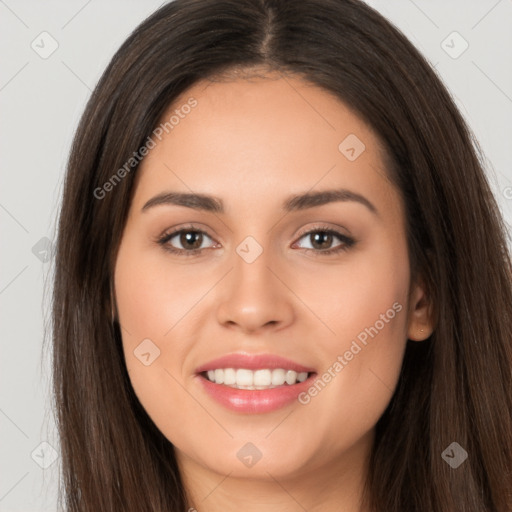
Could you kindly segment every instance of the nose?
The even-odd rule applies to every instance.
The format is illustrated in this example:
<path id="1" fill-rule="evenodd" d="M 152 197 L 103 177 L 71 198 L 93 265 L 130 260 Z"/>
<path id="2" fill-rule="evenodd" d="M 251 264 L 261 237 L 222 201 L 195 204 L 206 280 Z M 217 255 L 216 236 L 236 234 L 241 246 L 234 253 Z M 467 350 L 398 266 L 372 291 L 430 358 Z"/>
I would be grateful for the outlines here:
<path id="1" fill-rule="evenodd" d="M 219 323 L 228 328 L 237 329 L 246 333 L 253 333 L 268 330 L 279 330 L 290 324 L 294 320 L 293 293 L 287 285 L 287 272 L 281 271 L 275 261 L 271 262 L 267 250 L 262 253 L 255 261 L 249 263 L 237 254 L 233 255 L 233 269 L 226 278 L 218 297 L 217 318 Z"/>

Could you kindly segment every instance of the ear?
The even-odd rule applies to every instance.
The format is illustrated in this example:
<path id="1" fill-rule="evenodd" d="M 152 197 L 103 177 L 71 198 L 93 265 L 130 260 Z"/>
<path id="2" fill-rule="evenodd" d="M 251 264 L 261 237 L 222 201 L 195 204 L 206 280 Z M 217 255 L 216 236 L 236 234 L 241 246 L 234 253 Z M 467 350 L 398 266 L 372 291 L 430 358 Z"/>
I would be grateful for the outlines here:
<path id="1" fill-rule="evenodd" d="M 434 329 L 434 324 L 432 316 L 433 305 L 427 293 L 426 287 L 423 279 L 419 278 L 413 286 L 410 294 L 410 298 L 408 316 L 408 328 L 407 335 L 408 339 L 415 341 L 423 341 L 431 336 Z"/>

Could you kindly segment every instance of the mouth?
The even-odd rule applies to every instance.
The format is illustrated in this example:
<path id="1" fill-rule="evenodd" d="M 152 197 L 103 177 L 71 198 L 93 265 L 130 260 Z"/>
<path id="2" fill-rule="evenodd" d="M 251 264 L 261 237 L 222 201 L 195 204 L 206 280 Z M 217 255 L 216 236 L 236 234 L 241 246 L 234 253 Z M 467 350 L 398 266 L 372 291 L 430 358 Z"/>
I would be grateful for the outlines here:
<path id="1" fill-rule="evenodd" d="M 245 413 L 260 413 L 269 412 L 291 404 L 297 400 L 298 395 L 309 387 L 317 374 L 315 370 L 284 358 L 269 354 L 253 355 L 245 353 L 239 353 L 225 356 L 205 364 L 196 369 L 196 375 L 199 379 L 203 389 L 209 397 L 225 407 L 236 412 Z"/>
<path id="2" fill-rule="evenodd" d="M 213 383 L 222 385 L 236 389 L 257 390 L 273 389 L 277 387 L 286 386 L 290 386 L 306 381 L 314 372 L 299 372 L 289 369 L 280 368 L 272 369 L 268 368 L 264 369 L 252 370 L 244 368 L 217 368 L 217 369 L 205 371 L 200 373 L 201 376 Z"/>

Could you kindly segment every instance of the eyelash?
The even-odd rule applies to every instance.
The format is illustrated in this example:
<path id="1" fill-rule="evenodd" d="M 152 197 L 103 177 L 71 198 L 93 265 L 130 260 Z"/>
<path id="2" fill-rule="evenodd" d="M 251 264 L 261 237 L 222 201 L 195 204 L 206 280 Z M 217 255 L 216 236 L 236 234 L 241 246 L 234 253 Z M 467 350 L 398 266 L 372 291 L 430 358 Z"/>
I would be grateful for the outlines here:
<path id="1" fill-rule="evenodd" d="M 328 227 L 323 226 L 319 226 L 300 235 L 299 240 L 304 237 L 316 233 L 322 233 L 335 236 L 340 239 L 343 243 L 335 248 L 322 251 L 323 250 L 311 249 L 307 248 L 303 250 L 308 252 L 311 251 L 322 256 L 340 253 L 348 250 L 355 245 L 356 240 L 340 233 Z M 195 249 L 189 250 L 177 249 L 169 245 L 168 242 L 178 234 L 191 232 L 203 234 L 211 238 L 205 231 L 198 229 L 193 226 L 187 226 L 164 234 L 157 238 L 156 242 L 163 247 L 164 250 L 171 253 L 187 257 L 197 255 L 206 249 Z"/>

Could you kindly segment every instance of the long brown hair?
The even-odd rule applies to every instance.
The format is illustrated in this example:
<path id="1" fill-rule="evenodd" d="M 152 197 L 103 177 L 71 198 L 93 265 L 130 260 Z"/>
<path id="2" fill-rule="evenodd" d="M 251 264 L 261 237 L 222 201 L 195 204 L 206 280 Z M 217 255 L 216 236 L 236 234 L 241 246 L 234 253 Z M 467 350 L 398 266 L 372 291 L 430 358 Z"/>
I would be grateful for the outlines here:
<path id="1" fill-rule="evenodd" d="M 59 220 L 52 310 L 54 402 L 62 456 L 61 505 L 69 512 L 185 511 L 188 505 L 171 443 L 158 430 L 135 396 L 124 364 L 119 323 L 112 322 L 111 280 L 118 247 L 133 192 L 136 164 L 100 199 L 97 193 L 145 142 L 170 104 L 198 80 L 258 66 L 299 77 L 336 95 L 372 127 L 385 145 L 388 176 L 404 197 L 412 278 L 422 275 L 433 304 L 437 328 L 425 343 L 408 342 L 399 384 L 377 427 L 365 495 L 373 511 L 453 512 L 512 511 L 512 267 L 507 245 L 507 232 L 484 173 L 482 153 L 451 98 L 432 68 L 401 32 L 365 3 L 355 0 L 176 0 L 161 7 L 132 33 L 112 59 L 89 100 L 74 139 L 68 165 Z M 469 458 L 454 470 L 441 455 L 454 441 L 464 448 Z"/>

